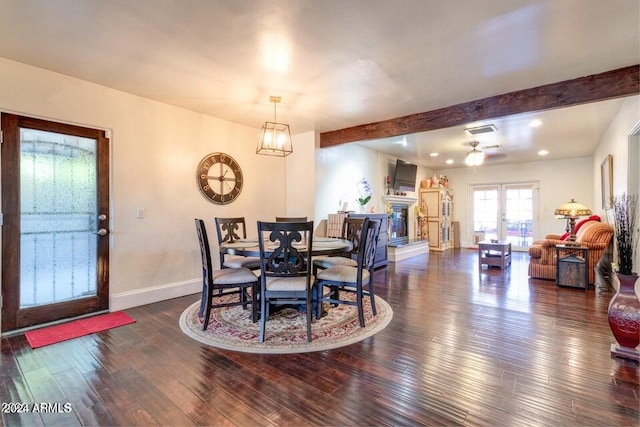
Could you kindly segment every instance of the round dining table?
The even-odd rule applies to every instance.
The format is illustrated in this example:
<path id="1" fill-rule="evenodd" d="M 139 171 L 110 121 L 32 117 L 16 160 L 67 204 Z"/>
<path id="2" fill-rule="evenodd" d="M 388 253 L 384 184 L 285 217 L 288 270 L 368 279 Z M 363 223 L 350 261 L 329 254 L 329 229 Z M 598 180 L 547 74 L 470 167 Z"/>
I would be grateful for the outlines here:
<path id="1" fill-rule="evenodd" d="M 322 237 L 313 237 L 311 256 L 332 255 L 339 255 L 351 251 L 353 248 L 352 242 L 346 239 Z M 226 254 L 244 256 L 260 257 L 260 252 L 257 238 L 253 239 L 240 239 L 233 242 L 223 242 L 220 246 L 220 251 Z M 266 248 L 267 252 L 271 248 L 276 249 L 279 245 L 274 242 L 268 242 Z M 301 241 L 299 245 L 295 245 L 299 251 L 307 251 L 306 244 Z"/>

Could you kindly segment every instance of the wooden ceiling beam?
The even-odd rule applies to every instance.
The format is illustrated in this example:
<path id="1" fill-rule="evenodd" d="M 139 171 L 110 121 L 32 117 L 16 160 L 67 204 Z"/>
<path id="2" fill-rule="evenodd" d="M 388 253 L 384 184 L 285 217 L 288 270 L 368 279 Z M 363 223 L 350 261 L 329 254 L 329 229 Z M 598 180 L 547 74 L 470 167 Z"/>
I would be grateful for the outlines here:
<path id="1" fill-rule="evenodd" d="M 352 142 L 397 136 L 451 127 L 488 119 L 516 114 L 571 106 L 621 97 L 640 94 L 640 64 L 592 75 L 503 94 L 430 111 L 358 126 L 320 133 L 320 147 L 323 148 Z"/>

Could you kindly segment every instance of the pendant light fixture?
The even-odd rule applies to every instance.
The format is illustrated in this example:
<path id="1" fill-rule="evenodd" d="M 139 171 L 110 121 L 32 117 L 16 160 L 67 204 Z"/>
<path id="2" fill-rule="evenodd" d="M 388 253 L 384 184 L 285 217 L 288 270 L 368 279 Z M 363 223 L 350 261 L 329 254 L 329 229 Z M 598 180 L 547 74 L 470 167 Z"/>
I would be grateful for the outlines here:
<path id="1" fill-rule="evenodd" d="M 485 156 L 483 152 L 476 149 L 479 144 L 479 141 L 473 141 L 469 143 L 472 148 L 465 158 L 465 164 L 475 167 L 482 164 Z"/>
<path id="2" fill-rule="evenodd" d="M 276 104 L 281 102 L 281 97 L 271 96 L 269 100 L 274 103 L 274 118 L 273 122 L 266 121 L 262 128 L 258 146 L 256 150 L 257 154 L 277 156 L 285 157 L 293 152 L 293 151 L 289 125 L 287 124 L 278 123 L 276 119 Z"/>

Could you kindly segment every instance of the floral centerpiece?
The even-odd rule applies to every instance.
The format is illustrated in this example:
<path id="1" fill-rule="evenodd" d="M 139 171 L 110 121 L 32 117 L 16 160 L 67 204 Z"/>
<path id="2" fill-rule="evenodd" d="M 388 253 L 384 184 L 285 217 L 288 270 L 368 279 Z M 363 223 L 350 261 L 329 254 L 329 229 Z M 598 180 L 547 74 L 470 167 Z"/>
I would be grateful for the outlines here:
<path id="1" fill-rule="evenodd" d="M 387 203 L 386 206 L 386 213 L 389 219 L 395 219 L 396 213 L 390 203 Z"/>
<path id="2" fill-rule="evenodd" d="M 618 267 L 613 279 L 617 284 L 617 291 L 610 302 L 608 310 L 608 320 L 613 334 L 618 344 L 611 344 L 611 354 L 617 356 L 640 361 L 640 353 L 636 348 L 640 343 L 640 301 L 634 289 L 639 276 L 633 270 L 633 262 L 638 243 L 640 231 L 637 226 L 638 214 L 638 195 L 623 195 L 614 197 L 613 203 L 615 234 L 615 243 L 618 259 Z"/>
<path id="3" fill-rule="evenodd" d="M 358 193 L 360 197 L 356 200 L 360 206 L 360 211 L 364 213 L 364 208 L 371 199 L 372 194 L 372 190 L 370 185 L 368 181 L 364 178 L 357 182 L 357 186 Z"/>

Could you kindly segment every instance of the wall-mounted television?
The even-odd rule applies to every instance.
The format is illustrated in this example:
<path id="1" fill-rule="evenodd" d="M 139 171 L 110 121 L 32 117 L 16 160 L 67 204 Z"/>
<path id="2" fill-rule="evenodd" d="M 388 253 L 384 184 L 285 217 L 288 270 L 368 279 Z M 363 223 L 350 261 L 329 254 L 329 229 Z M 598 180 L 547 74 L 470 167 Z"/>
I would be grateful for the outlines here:
<path id="1" fill-rule="evenodd" d="M 393 186 L 396 191 L 408 191 L 415 192 L 417 169 L 417 165 L 398 159 L 397 159 L 395 171 L 394 176 Z"/>

